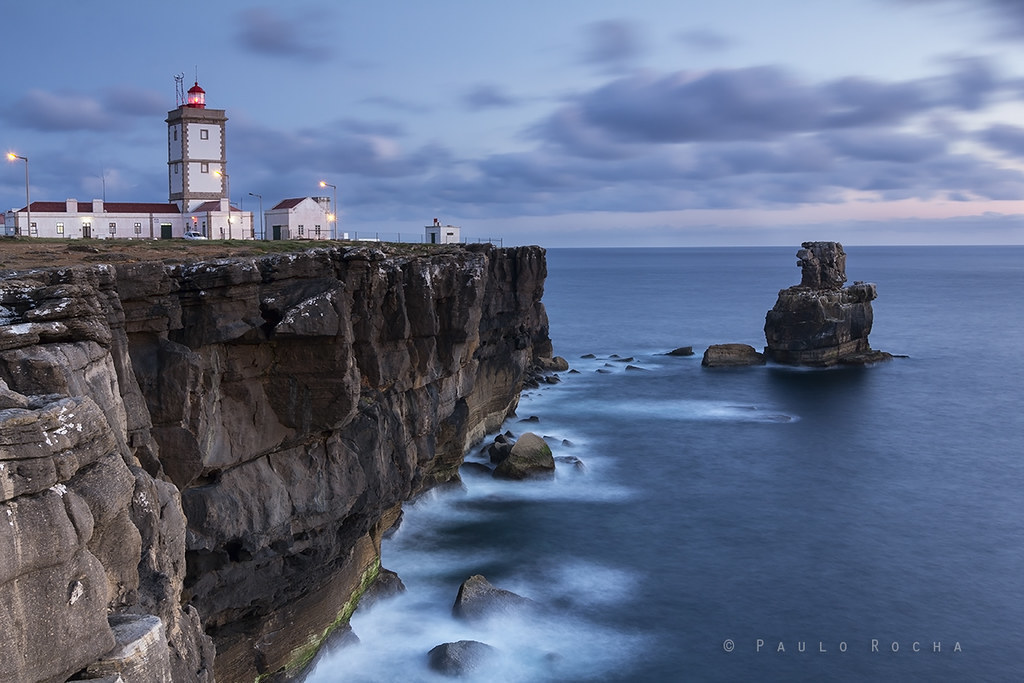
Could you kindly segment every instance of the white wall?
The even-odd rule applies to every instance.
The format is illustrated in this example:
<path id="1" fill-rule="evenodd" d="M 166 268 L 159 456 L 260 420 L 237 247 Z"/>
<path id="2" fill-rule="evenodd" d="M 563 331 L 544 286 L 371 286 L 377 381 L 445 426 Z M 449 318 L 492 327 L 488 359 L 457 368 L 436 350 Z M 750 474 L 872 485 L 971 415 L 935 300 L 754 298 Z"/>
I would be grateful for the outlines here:
<path id="1" fill-rule="evenodd" d="M 65 239 L 79 239 L 83 237 L 83 225 L 91 225 L 91 237 L 102 239 L 114 238 L 123 239 L 159 239 L 161 235 L 161 224 L 171 224 L 172 237 L 181 237 L 184 232 L 184 218 L 179 214 L 125 213 L 75 213 L 33 212 L 31 218 L 36 227 L 35 232 L 29 232 L 26 227 L 28 223 L 26 213 L 22 211 L 17 213 L 17 224 L 23 236 Z M 14 235 L 15 216 L 13 211 L 8 211 L 5 217 L 6 234 Z M 115 224 L 115 234 L 110 234 L 110 222 Z M 58 232 L 59 224 L 63 224 L 63 232 Z M 139 232 L 135 232 L 138 223 Z"/>
<path id="2" fill-rule="evenodd" d="M 189 162 L 189 193 L 195 193 L 206 192 L 221 193 L 222 189 L 222 178 L 214 174 L 214 170 L 220 170 L 220 164 L 214 162 Z M 202 163 L 207 163 L 207 172 L 202 172 Z"/>
<path id="3" fill-rule="evenodd" d="M 437 244 L 459 243 L 461 240 L 461 229 L 457 226 L 446 225 L 448 226 L 426 226 L 426 242 Z"/>
<path id="4" fill-rule="evenodd" d="M 187 155 L 188 159 L 221 160 L 222 145 L 221 136 L 221 128 L 219 124 L 203 122 L 191 122 L 187 122 L 187 140 L 188 144 Z M 202 131 L 206 131 L 209 138 L 204 141 L 201 137 Z"/>
<path id="5" fill-rule="evenodd" d="M 327 240 L 331 238 L 331 224 L 327 217 L 328 212 L 322 205 L 311 198 L 306 198 L 292 209 L 278 209 L 265 212 L 265 228 L 267 232 L 267 239 L 273 239 L 274 233 L 273 229 L 274 225 L 281 226 L 281 239 L 294 239 Z M 316 232 L 319 225 L 319 234 Z"/>
<path id="6" fill-rule="evenodd" d="M 181 160 L 183 148 L 182 131 L 182 126 L 179 124 L 174 124 L 168 127 L 168 148 L 169 152 L 168 159 L 170 161 Z"/>

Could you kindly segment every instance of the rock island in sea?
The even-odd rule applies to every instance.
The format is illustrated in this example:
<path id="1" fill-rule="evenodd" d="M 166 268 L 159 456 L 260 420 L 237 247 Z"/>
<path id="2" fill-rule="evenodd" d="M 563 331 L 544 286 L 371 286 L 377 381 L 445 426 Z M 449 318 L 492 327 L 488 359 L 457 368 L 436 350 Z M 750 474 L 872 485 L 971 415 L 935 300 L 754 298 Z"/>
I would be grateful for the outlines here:
<path id="1" fill-rule="evenodd" d="M 839 242 L 804 242 L 797 255 L 802 272 L 802 283 L 780 291 L 775 305 L 767 314 L 764 328 L 767 344 L 765 355 L 768 360 L 791 365 L 828 366 L 840 364 L 864 364 L 891 359 L 891 354 L 871 349 L 868 338 L 873 322 L 872 300 L 877 296 L 875 284 L 858 282 L 846 287 L 846 254 Z"/>

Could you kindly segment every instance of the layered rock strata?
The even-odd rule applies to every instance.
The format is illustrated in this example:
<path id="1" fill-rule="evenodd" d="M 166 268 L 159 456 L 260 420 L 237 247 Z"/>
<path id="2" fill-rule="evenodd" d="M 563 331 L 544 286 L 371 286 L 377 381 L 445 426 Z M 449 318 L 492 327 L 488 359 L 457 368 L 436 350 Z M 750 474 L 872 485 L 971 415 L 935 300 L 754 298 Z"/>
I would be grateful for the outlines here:
<path id="1" fill-rule="evenodd" d="M 802 272 L 802 283 L 780 291 L 775 306 L 767 313 L 764 329 L 767 342 L 765 353 L 769 360 L 790 365 L 825 366 L 840 364 L 863 364 L 891 358 L 889 354 L 871 349 L 868 338 L 873 322 L 872 302 L 877 296 L 875 284 L 858 282 L 846 287 L 846 255 L 841 244 L 834 242 L 804 242 L 797 255 Z"/>
<path id="2" fill-rule="evenodd" d="M 546 270 L 543 249 L 475 246 L 389 254 L 378 248 L 334 248 L 254 258 L 183 264 L 149 262 L 5 273 L 0 300 L 0 558 L 0 676 L 0 680 L 34 681 L 113 676 L 181 681 L 244 680 L 297 673 L 335 626 L 342 625 L 380 570 L 380 539 L 410 495 L 455 476 L 465 450 L 514 411 L 523 382 L 551 351 L 541 297 Z"/>

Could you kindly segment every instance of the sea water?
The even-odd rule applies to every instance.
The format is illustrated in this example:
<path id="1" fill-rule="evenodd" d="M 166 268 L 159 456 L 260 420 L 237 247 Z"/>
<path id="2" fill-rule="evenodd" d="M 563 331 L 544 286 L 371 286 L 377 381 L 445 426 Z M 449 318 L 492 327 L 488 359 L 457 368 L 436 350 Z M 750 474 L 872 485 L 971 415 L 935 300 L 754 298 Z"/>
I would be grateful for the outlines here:
<path id="1" fill-rule="evenodd" d="M 702 369 L 699 356 L 709 344 L 737 342 L 763 347 L 763 322 L 779 290 L 800 281 L 794 248 L 549 250 L 545 301 L 556 353 L 569 359 L 575 373 L 561 373 L 561 383 L 528 392 L 502 430 L 542 434 L 557 455 L 578 457 L 584 468 L 561 462 L 551 481 L 507 482 L 465 470 L 463 488 L 437 490 L 407 506 L 403 524 L 383 548 L 383 565 L 400 573 L 408 591 L 355 614 L 351 625 L 361 641 L 321 660 L 310 681 L 446 681 L 428 670 L 426 652 L 440 643 L 466 639 L 491 643 L 501 654 L 475 681 L 875 680 L 1020 680 L 1024 667 L 1024 271 L 1024 248 L 847 247 L 849 279 L 877 283 L 872 347 L 907 356 L 869 367 L 810 370 L 771 365 L 736 369 Z M 452 618 L 450 610 L 460 583 L 474 573 L 542 604 L 544 611 L 472 625 Z M 692 344 L 695 357 L 672 357 L 665 351 Z M 467 460 L 487 461 L 477 450 Z"/>

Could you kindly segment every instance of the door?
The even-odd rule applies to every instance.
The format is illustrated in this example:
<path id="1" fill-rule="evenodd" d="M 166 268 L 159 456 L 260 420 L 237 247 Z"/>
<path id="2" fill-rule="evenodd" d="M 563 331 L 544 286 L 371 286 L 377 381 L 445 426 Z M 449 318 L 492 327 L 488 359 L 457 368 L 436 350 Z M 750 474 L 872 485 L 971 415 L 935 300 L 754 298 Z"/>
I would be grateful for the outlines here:
<path id="1" fill-rule="evenodd" d="M 161 234 L 160 239 L 173 239 L 172 224 L 161 224 L 160 226 Z"/>
<path id="2" fill-rule="evenodd" d="M 272 226 L 273 234 L 273 240 L 281 240 L 281 232 L 282 226 L 278 225 Z"/>
<path id="3" fill-rule="evenodd" d="M 83 223 L 82 228 L 82 238 L 92 238 L 91 229 L 91 223 Z"/>

